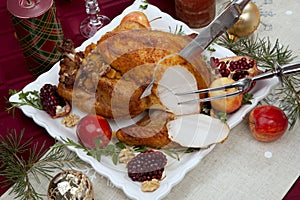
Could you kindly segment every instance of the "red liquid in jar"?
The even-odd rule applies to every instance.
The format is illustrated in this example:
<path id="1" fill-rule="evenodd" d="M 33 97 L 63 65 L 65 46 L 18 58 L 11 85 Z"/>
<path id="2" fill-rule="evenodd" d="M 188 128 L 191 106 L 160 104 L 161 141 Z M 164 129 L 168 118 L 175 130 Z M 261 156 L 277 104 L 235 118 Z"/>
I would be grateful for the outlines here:
<path id="1" fill-rule="evenodd" d="M 207 25 L 214 19 L 216 10 L 216 4 L 215 0 L 175 0 L 175 10 L 177 18 L 182 21 L 186 23 L 189 27 L 194 28 L 199 28 L 203 27 Z"/>

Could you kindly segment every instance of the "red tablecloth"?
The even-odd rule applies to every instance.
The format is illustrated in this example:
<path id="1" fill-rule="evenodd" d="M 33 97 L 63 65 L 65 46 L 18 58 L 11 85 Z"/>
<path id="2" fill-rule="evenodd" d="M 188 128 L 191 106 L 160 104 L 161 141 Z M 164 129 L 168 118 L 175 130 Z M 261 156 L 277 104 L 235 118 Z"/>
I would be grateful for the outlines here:
<path id="1" fill-rule="evenodd" d="M 14 89 L 19 90 L 35 79 L 29 72 L 26 67 L 21 49 L 18 42 L 14 36 L 14 30 L 11 22 L 9 13 L 6 8 L 6 1 L 2 0 L 0 3 L 0 20 L 1 18 L 0 39 L 0 91 L 1 95 L 0 102 L 0 132 L 4 137 L 10 130 L 14 129 L 19 133 L 24 129 L 24 141 L 32 137 L 34 138 L 34 142 L 37 142 L 40 146 L 45 140 L 47 148 L 52 145 L 54 141 L 43 128 L 35 124 L 32 119 L 25 116 L 20 110 L 16 110 L 14 118 L 4 110 L 8 105 L 3 97 L 8 97 L 8 89 Z M 79 23 L 86 17 L 84 4 L 84 0 L 55 0 L 57 11 L 57 15 L 61 22 L 65 37 L 72 39 L 77 47 L 86 39 L 79 34 Z M 118 15 L 128 6 L 132 4 L 133 0 L 101 0 L 101 12 L 111 18 L 111 19 Z M 174 0 L 149 0 L 147 1 L 159 7 L 163 11 L 168 13 L 174 16 Z M 285 199 L 293 200 L 300 199 L 300 180 L 298 179 L 297 183 L 287 195 Z M 8 188 L 0 188 L 0 195 L 4 193 Z M 5 177 L 0 177 L 0 181 L 4 180 Z M 25 152 L 24 157 L 28 156 Z"/>

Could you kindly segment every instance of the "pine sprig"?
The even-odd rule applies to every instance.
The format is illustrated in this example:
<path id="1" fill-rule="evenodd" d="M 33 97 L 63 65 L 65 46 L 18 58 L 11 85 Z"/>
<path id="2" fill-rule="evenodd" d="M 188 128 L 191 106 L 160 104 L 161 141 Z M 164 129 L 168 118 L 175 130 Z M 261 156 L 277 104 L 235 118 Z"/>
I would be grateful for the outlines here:
<path id="1" fill-rule="evenodd" d="M 0 158 L 1 162 L 0 169 L 1 169 L 0 176 L 7 178 L 0 182 L 1 186 L 8 186 L 13 184 L 10 194 L 14 193 L 15 197 L 24 200 L 30 199 L 34 200 L 39 199 L 43 199 L 44 195 L 37 192 L 32 184 L 32 176 L 38 184 L 40 182 L 39 175 L 50 179 L 54 170 L 59 169 L 63 170 L 63 167 L 71 167 L 76 166 L 77 163 L 82 162 L 76 155 L 70 152 L 66 154 L 63 148 L 50 149 L 47 153 L 44 154 L 45 150 L 45 141 L 39 148 L 37 143 L 33 144 L 33 139 L 30 138 L 24 142 L 23 141 L 24 130 L 18 135 L 15 130 L 11 130 L 6 137 L 0 135 Z M 25 159 L 22 154 L 28 151 L 29 157 Z"/>
<path id="2" fill-rule="evenodd" d="M 235 39 L 230 38 L 228 34 L 223 34 L 216 42 L 216 43 L 229 49 L 233 52 L 238 55 L 251 57 L 257 61 L 258 66 L 266 70 L 275 70 L 275 61 L 281 66 L 292 62 L 295 58 L 292 53 L 288 46 L 280 45 L 278 38 L 273 45 L 269 38 L 260 38 L 256 37 L 254 38 L 246 37 L 240 38 L 236 41 Z M 293 74 L 283 78 L 283 82 L 282 86 L 275 89 L 274 95 L 281 96 L 276 100 L 278 100 L 280 109 L 281 107 L 289 118 L 290 129 L 292 129 L 300 117 L 300 101 L 299 97 L 300 89 L 300 80 L 299 75 Z M 268 100 L 269 97 L 265 98 Z"/>

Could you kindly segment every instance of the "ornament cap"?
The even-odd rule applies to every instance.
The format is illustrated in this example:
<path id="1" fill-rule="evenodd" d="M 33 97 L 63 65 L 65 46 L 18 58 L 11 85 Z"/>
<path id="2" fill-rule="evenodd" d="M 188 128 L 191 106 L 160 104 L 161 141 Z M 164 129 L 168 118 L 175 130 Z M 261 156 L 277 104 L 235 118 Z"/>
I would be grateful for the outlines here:
<path id="1" fill-rule="evenodd" d="M 21 18 L 32 18 L 37 17 L 43 14 L 49 10 L 53 3 L 53 0 L 7 0 L 7 8 L 10 13 L 16 17 Z"/>

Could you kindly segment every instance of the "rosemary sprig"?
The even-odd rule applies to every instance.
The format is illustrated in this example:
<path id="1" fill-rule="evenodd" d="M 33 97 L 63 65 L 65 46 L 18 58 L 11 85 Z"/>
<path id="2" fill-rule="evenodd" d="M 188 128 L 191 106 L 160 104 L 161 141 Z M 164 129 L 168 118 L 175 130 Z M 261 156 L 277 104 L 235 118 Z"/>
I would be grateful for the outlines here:
<path id="1" fill-rule="evenodd" d="M 172 30 L 171 26 L 169 26 L 169 32 L 174 34 L 177 35 L 185 35 L 185 33 L 183 29 L 183 26 L 181 25 L 176 25 L 175 30 Z"/>
<path id="2" fill-rule="evenodd" d="M 226 123 L 228 118 L 228 116 L 226 112 L 220 111 L 214 111 L 214 114 L 224 123 Z"/>
<path id="3" fill-rule="evenodd" d="M 25 91 L 27 92 L 14 90 L 9 90 L 9 94 L 10 96 L 14 95 L 18 95 L 18 99 L 21 101 L 16 102 L 8 101 L 10 100 L 6 99 L 7 103 L 11 104 L 11 106 L 5 109 L 9 112 L 12 110 L 14 113 L 14 109 L 20 106 L 28 105 L 40 110 L 44 109 L 42 107 L 42 105 L 40 99 L 39 92 L 35 90 L 31 91 Z"/>
<path id="4" fill-rule="evenodd" d="M 13 184 L 10 194 L 14 193 L 16 198 L 23 200 L 32 199 L 34 200 L 39 199 L 43 199 L 44 195 L 37 192 L 31 182 L 32 177 L 40 184 L 39 174 L 49 179 L 51 178 L 51 173 L 53 173 L 55 169 L 63 170 L 63 167 L 74 167 L 79 162 L 83 162 L 72 153 L 66 153 L 62 148 L 50 149 L 45 155 L 45 141 L 39 148 L 37 143 L 33 144 L 33 139 L 30 138 L 24 142 L 23 140 L 24 130 L 18 135 L 15 130 L 11 130 L 6 137 L 0 135 L 0 158 L 1 162 L 0 169 L 0 176 L 6 177 L 6 179 L 0 182 L 1 186 L 8 186 Z M 21 154 L 28 151 L 29 157 L 25 159 Z"/>
<path id="5" fill-rule="evenodd" d="M 100 161 L 102 156 L 110 156 L 112 159 L 113 164 L 117 165 L 118 163 L 118 157 L 122 149 L 128 148 L 127 147 L 124 143 L 120 142 L 120 141 L 114 144 L 110 144 L 102 148 L 90 149 L 81 144 L 74 141 L 68 138 L 65 139 L 61 137 L 62 143 L 57 143 L 52 147 L 54 148 L 58 148 L 70 146 L 78 149 L 82 149 L 88 155 L 94 158 L 99 161 Z M 175 159 L 180 160 L 180 155 L 197 151 L 200 149 L 192 148 L 186 148 L 182 147 L 182 148 L 177 147 L 171 148 L 163 148 L 157 149 L 163 152 L 167 155 Z M 135 152 L 140 153 L 145 152 L 148 150 L 152 149 L 152 148 L 144 146 L 134 146 L 130 148 Z M 95 147 L 99 146 L 100 142 L 100 141 L 96 142 Z"/>
<path id="6" fill-rule="evenodd" d="M 118 157 L 121 150 L 126 147 L 123 143 L 119 142 L 115 144 L 109 144 L 106 146 L 102 148 L 99 148 L 100 144 L 100 139 L 98 138 L 95 142 L 96 149 L 90 149 L 79 143 L 77 143 L 74 141 L 68 138 L 65 139 L 61 137 L 62 143 L 58 143 L 53 146 L 53 148 L 60 148 L 69 146 L 74 147 L 78 149 L 82 149 L 88 155 L 94 158 L 98 161 L 100 161 L 102 156 L 111 156 L 112 160 L 112 161 L 116 166 L 118 163 Z"/>
<path id="7" fill-rule="evenodd" d="M 276 62 L 280 65 L 284 65 L 292 62 L 296 57 L 292 55 L 292 51 L 286 45 L 286 47 L 280 44 L 278 38 L 273 45 L 268 38 L 262 38 L 254 37 L 256 38 L 245 37 L 241 38 L 236 41 L 230 38 L 228 34 L 223 34 L 216 42 L 216 43 L 229 49 L 238 55 L 242 55 L 251 57 L 257 61 L 258 65 L 266 70 L 271 70 L 275 69 L 274 63 Z M 289 118 L 290 129 L 292 129 L 296 123 L 297 120 L 300 119 L 300 100 L 299 96 L 300 90 L 300 78 L 296 74 L 283 77 L 283 82 L 282 86 L 275 89 L 274 91 L 274 95 L 279 96 L 278 100 L 279 106 L 286 113 Z M 268 100 L 269 97 L 265 98 Z"/>
<path id="8" fill-rule="evenodd" d="M 187 153 L 190 153 L 201 150 L 199 148 L 195 148 L 177 147 L 169 147 L 165 148 L 159 148 L 158 150 L 162 151 L 164 153 L 174 159 L 178 160 L 178 161 L 180 160 L 180 156 Z M 151 148 L 144 146 L 137 146 L 133 147 L 133 150 L 137 152 L 144 152 L 151 149 Z"/>
<path id="9" fill-rule="evenodd" d="M 244 95 L 243 93 L 242 105 L 248 104 L 252 104 L 251 99 L 253 99 L 253 94 L 249 93 L 245 93 Z"/>
<path id="10" fill-rule="evenodd" d="M 159 150 L 163 152 L 167 155 L 174 159 L 175 159 L 179 161 L 181 156 L 184 154 L 190 153 L 201 150 L 198 148 L 192 148 L 178 147 L 171 148 L 171 147 L 169 148 L 162 148 Z"/>

